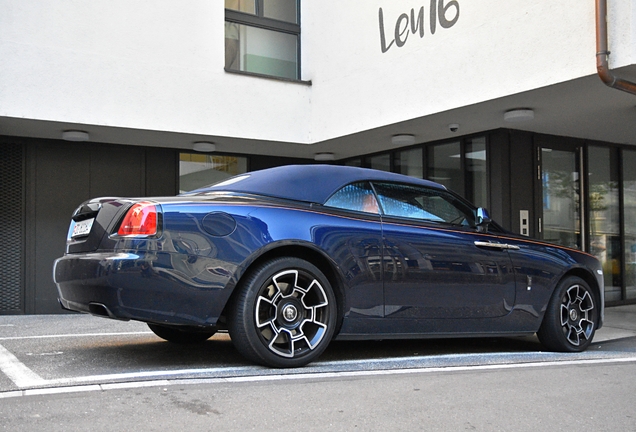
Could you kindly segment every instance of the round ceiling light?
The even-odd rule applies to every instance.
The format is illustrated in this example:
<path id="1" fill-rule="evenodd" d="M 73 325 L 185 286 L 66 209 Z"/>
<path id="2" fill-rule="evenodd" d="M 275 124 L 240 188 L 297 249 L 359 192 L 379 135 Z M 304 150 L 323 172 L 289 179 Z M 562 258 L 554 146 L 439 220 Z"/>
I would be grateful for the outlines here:
<path id="1" fill-rule="evenodd" d="M 391 138 L 391 143 L 394 145 L 398 146 L 402 146 L 411 145 L 415 143 L 415 136 L 411 134 L 399 134 L 397 135 L 393 135 Z"/>
<path id="2" fill-rule="evenodd" d="M 62 132 L 62 139 L 68 141 L 73 141 L 77 142 L 88 141 L 89 139 L 89 133 L 84 131 L 72 130 L 67 130 Z"/>
<path id="3" fill-rule="evenodd" d="M 507 122 L 520 122 L 529 121 L 534 119 L 534 110 L 526 108 L 519 109 L 514 109 L 504 112 L 504 120 Z"/>
<path id="4" fill-rule="evenodd" d="M 193 144 L 193 150 L 200 152 L 213 152 L 216 150 L 216 146 L 214 143 L 208 142 L 196 142 L 194 143 Z"/>
<path id="5" fill-rule="evenodd" d="M 334 161 L 335 157 L 334 153 L 328 152 L 324 152 L 322 153 L 316 153 L 314 156 L 314 160 L 317 161 Z"/>

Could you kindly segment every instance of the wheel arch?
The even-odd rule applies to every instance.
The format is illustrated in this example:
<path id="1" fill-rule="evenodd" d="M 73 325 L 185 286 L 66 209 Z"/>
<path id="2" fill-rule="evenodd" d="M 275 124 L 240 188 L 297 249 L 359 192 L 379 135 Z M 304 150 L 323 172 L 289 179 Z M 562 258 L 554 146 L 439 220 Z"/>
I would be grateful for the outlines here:
<path id="1" fill-rule="evenodd" d="M 602 298 L 603 294 L 596 278 L 591 272 L 584 268 L 577 268 L 579 267 L 571 269 L 562 276 L 557 284 L 568 277 L 573 276 L 579 277 L 585 281 L 590 287 L 593 291 L 596 297 L 595 299 L 599 307 L 599 317 L 597 325 L 597 329 L 602 326 L 603 320 L 604 298 Z"/>
<path id="2" fill-rule="evenodd" d="M 337 308 L 337 316 L 336 329 L 334 333 L 334 337 L 339 333 L 344 317 L 344 313 L 346 301 L 345 285 L 343 278 L 339 272 L 335 263 L 323 252 L 309 246 L 301 244 L 295 244 L 291 245 L 280 245 L 274 248 L 267 250 L 251 262 L 242 272 L 234 288 L 233 292 L 225 306 L 221 315 L 225 317 L 232 306 L 235 298 L 240 290 L 239 288 L 252 269 L 269 260 L 286 257 L 293 257 L 302 259 L 316 266 L 324 275 L 330 283 L 336 298 Z"/>

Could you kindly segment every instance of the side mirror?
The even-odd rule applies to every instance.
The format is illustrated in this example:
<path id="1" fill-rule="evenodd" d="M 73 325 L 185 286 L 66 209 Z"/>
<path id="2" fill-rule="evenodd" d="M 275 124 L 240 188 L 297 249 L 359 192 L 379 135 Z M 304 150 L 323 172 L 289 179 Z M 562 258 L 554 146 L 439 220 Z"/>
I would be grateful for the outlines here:
<path id="1" fill-rule="evenodd" d="M 476 212 L 476 227 L 479 233 L 485 233 L 488 231 L 488 227 L 492 220 L 491 219 L 487 210 L 487 209 L 479 207 Z"/>

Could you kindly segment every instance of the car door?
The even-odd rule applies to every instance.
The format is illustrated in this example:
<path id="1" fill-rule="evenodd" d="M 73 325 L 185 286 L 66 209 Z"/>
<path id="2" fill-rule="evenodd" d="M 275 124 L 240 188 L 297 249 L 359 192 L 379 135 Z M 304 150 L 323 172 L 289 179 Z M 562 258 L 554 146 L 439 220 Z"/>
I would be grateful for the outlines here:
<path id="1" fill-rule="evenodd" d="M 385 183 L 373 183 L 383 214 L 383 252 L 385 316 L 389 318 L 416 319 L 458 319 L 491 318 L 503 316 L 510 312 L 515 302 L 515 282 L 514 269 L 505 244 L 496 235 L 479 232 L 475 227 L 476 211 L 452 194 L 444 190 L 406 185 Z"/>

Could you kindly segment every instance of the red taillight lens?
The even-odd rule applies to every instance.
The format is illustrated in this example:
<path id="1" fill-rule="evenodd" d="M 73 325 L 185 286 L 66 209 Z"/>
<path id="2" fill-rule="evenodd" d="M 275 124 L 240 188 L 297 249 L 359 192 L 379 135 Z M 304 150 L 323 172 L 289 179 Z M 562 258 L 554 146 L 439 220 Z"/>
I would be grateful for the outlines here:
<path id="1" fill-rule="evenodd" d="M 148 202 L 142 202 L 134 205 L 129 209 L 120 226 L 117 234 L 123 236 L 138 235 L 143 235 L 148 236 L 157 234 L 157 211 L 156 206 Z"/>

